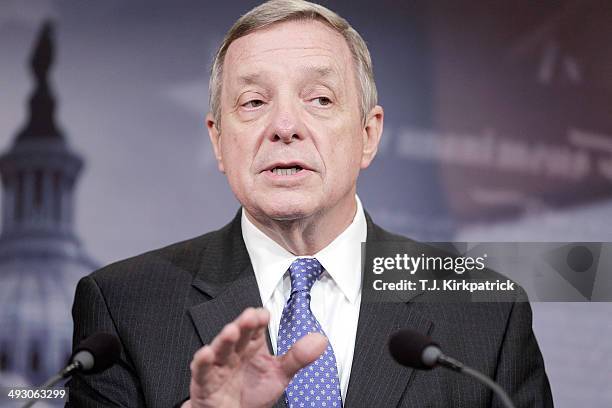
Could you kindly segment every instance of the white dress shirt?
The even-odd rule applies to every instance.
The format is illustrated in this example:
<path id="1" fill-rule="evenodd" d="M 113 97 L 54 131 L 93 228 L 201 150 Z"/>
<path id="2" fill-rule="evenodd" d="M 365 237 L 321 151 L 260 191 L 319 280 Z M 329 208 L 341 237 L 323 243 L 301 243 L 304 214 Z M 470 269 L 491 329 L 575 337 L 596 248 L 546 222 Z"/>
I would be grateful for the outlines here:
<path id="1" fill-rule="evenodd" d="M 349 381 L 354 349 L 361 297 L 361 243 L 366 241 L 367 227 L 364 211 L 359 199 L 356 195 L 357 209 L 352 223 L 326 247 L 311 257 L 318 259 L 325 271 L 311 289 L 311 309 L 330 341 L 337 361 L 342 400 L 345 400 Z M 293 255 L 262 232 L 247 217 L 243 209 L 241 220 L 242 235 L 254 270 L 263 306 L 271 313 L 269 329 L 272 346 L 276 354 L 278 332 L 283 309 L 290 295 L 291 287 L 288 269 L 292 262 L 300 257 Z"/>

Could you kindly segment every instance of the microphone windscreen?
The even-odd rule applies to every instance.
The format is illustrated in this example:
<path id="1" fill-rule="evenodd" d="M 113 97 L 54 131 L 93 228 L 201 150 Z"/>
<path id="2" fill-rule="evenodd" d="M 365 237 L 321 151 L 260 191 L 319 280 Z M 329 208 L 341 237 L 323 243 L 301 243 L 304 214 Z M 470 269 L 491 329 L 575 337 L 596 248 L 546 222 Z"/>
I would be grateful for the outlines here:
<path id="1" fill-rule="evenodd" d="M 433 365 L 424 364 L 423 355 L 426 348 L 432 346 L 438 348 L 438 345 L 429 337 L 409 329 L 402 329 L 392 334 L 388 344 L 390 353 L 397 362 L 405 366 L 418 369 L 432 369 Z"/>
<path id="2" fill-rule="evenodd" d="M 119 359 L 121 348 L 119 340 L 116 336 L 106 333 L 96 333 L 87 338 L 80 343 L 74 351 L 73 356 L 82 351 L 88 351 L 93 355 L 94 361 L 93 367 L 88 370 L 83 370 L 83 372 L 90 373 L 97 373 L 105 370 L 115 364 Z"/>

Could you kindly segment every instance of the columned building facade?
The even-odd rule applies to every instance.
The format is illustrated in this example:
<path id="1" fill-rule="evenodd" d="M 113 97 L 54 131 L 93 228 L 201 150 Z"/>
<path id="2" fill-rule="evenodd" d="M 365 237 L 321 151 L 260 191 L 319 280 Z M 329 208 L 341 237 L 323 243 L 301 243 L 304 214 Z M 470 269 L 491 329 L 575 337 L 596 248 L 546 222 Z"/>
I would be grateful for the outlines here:
<path id="1" fill-rule="evenodd" d="M 74 191 L 83 163 L 82 158 L 72 150 L 65 135 L 55 122 L 56 103 L 49 82 L 49 72 L 54 60 L 53 27 L 51 23 L 44 23 L 31 56 L 30 66 L 35 82 L 29 102 L 29 114 L 26 124 L 17 134 L 11 147 L 0 156 L 0 175 L 2 182 L 2 225 L 0 237 L 0 378 L 5 377 L 4 383 L 14 381 L 36 384 L 58 371 L 70 355 L 72 328 L 70 313 L 74 290 L 79 278 L 94 270 L 98 266 L 85 252 L 74 230 Z"/>

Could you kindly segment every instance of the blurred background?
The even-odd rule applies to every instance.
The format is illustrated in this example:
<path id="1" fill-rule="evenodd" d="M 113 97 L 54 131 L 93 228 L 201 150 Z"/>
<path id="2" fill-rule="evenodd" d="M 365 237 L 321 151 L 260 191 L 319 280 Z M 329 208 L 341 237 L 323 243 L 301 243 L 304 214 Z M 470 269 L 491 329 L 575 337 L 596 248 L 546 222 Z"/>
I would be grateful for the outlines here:
<path id="1" fill-rule="evenodd" d="M 208 108 L 208 73 L 213 53 L 233 21 L 259 2 L 247 1 L 202 2 L 197 0 L 153 1 L 0 0 L 0 160 L 2 220 L 0 239 L 0 386 L 38 383 L 57 370 L 69 355 L 72 329 L 70 311 L 76 281 L 99 266 L 221 227 L 232 218 L 239 206 L 222 175 L 217 170 L 203 120 Z M 612 5 L 602 1 L 520 1 L 516 2 L 464 1 L 345 1 L 321 2 L 346 18 L 364 36 L 372 54 L 381 104 L 385 109 L 385 131 L 377 159 L 359 178 L 359 196 L 375 221 L 387 229 L 421 240 L 500 241 L 612 241 L 612 19 Z M 603 302 L 533 303 L 534 328 L 543 353 L 557 407 L 612 407 L 612 304 Z"/>

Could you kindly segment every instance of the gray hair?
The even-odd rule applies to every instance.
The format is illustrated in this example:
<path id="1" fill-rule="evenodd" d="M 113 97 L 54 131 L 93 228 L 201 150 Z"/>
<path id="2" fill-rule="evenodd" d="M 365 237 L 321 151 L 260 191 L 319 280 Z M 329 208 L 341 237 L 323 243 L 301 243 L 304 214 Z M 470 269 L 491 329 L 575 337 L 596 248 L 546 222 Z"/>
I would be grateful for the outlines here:
<path id="1" fill-rule="evenodd" d="M 237 20 L 225 36 L 213 60 L 209 85 L 209 102 L 217 127 L 220 127 L 220 106 L 224 60 L 228 49 L 232 42 L 255 31 L 277 23 L 300 20 L 304 21 L 315 20 L 324 23 L 343 36 L 355 61 L 357 81 L 360 88 L 361 99 L 360 108 L 362 117 L 365 123 L 366 116 L 377 103 L 377 93 L 370 54 L 365 42 L 358 32 L 342 17 L 330 10 L 320 5 L 301 0 L 270 0 L 254 8 Z"/>

